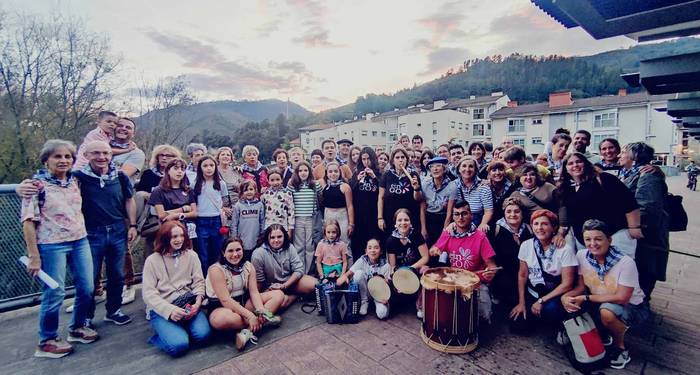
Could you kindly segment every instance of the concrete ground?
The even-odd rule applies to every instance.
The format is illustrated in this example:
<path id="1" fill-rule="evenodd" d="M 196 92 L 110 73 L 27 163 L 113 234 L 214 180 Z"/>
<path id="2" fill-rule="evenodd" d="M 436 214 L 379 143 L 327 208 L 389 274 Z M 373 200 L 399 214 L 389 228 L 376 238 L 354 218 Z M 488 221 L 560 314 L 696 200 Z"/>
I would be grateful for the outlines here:
<path id="1" fill-rule="evenodd" d="M 60 360 L 40 359 L 32 357 L 36 340 L 37 318 L 36 307 L 0 315 L 0 336 L 3 341 L 0 357 L 0 373 L 14 374 L 37 373 L 73 373 L 128 374 L 147 373 L 179 374 L 183 373 L 224 374 L 238 373 L 253 374 L 363 373 L 518 374 L 576 374 L 551 335 L 544 333 L 531 337 L 521 337 L 510 334 L 501 320 L 490 327 L 482 327 L 479 345 L 476 351 L 463 355 L 448 355 L 429 349 L 419 337 L 420 324 L 411 310 L 396 314 L 387 322 L 368 317 L 356 325 L 327 325 L 322 316 L 304 314 L 297 303 L 284 313 L 282 327 L 261 334 L 259 344 L 240 353 L 233 347 L 233 335 L 219 335 L 207 347 L 195 349 L 182 358 L 171 359 L 146 343 L 152 332 L 143 314 L 143 305 L 139 299 L 134 303 L 123 309 L 135 319 L 128 326 L 118 327 L 100 322 L 105 308 L 98 304 L 97 328 L 103 338 L 90 345 L 77 345 L 75 353 Z M 684 197 L 684 205 L 690 217 L 689 231 L 672 234 L 671 249 L 685 254 L 671 253 L 666 282 L 658 283 L 652 298 L 654 317 L 647 326 L 630 334 L 628 340 L 632 361 L 625 370 L 605 370 L 606 373 L 667 374 L 698 374 L 696 364 L 700 359 L 700 249 L 698 243 L 700 228 L 700 192 L 690 192 L 684 189 L 685 176 L 668 178 L 669 190 Z M 64 326 L 70 316 L 61 313 L 61 321 Z"/>

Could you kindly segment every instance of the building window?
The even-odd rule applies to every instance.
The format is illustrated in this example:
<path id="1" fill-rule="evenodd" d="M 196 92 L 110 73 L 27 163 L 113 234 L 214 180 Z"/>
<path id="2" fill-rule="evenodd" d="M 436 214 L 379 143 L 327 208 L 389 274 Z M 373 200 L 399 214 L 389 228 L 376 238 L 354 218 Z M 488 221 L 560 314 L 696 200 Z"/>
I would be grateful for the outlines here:
<path id="1" fill-rule="evenodd" d="M 594 127 L 596 128 L 617 127 L 617 112 L 610 112 L 608 113 L 596 114 L 594 117 Z"/>
<path id="2" fill-rule="evenodd" d="M 437 148 L 437 141 L 438 140 L 434 139 L 432 141 L 432 148 L 435 149 Z"/>
<path id="3" fill-rule="evenodd" d="M 533 145 L 542 144 L 542 137 L 533 137 L 532 139 L 532 143 Z"/>
<path id="4" fill-rule="evenodd" d="M 525 146 L 525 139 L 522 138 L 518 138 L 513 140 L 513 145 L 516 145 L 524 148 Z"/>
<path id="5" fill-rule="evenodd" d="M 372 136 L 375 137 L 377 136 L 378 132 L 376 131 L 372 131 Z"/>
<path id="6" fill-rule="evenodd" d="M 475 108 L 473 112 L 473 119 L 484 119 L 484 109 L 482 108 Z"/>
<path id="7" fill-rule="evenodd" d="M 382 137 L 386 137 L 387 133 L 384 131 L 382 131 L 381 134 Z"/>
<path id="8" fill-rule="evenodd" d="M 391 132 L 390 135 L 390 141 L 396 141 L 397 139 L 397 134 L 393 132 Z"/>
<path id="9" fill-rule="evenodd" d="M 485 135 L 489 137 L 492 135 L 492 125 L 491 123 L 487 123 L 486 133 Z"/>
<path id="10" fill-rule="evenodd" d="M 457 129 L 462 130 L 463 128 L 463 124 L 461 123 L 459 123 L 459 128 Z"/>
<path id="11" fill-rule="evenodd" d="M 307 137 L 305 140 L 306 145 L 307 144 L 310 144 L 310 139 Z"/>
<path id="12" fill-rule="evenodd" d="M 525 126 L 524 119 L 512 119 L 508 121 L 508 133 L 524 133 L 525 131 Z"/>
<path id="13" fill-rule="evenodd" d="M 601 133 L 593 134 L 593 138 L 592 149 L 598 150 L 599 146 L 603 139 L 610 138 L 617 138 L 619 133 L 615 132 L 609 132 L 607 133 Z"/>
<path id="14" fill-rule="evenodd" d="M 368 132 L 367 130 L 363 130 L 362 132 L 361 130 L 361 136 L 368 136 Z"/>
<path id="15" fill-rule="evenodd" d="M 417 123 L 417 127 L 421 127 L 421 123 Z"/>
<path id="16" fill-rule="evenodd" d="M 325 139 L 325 137 L 320 137 L 320 141 L 323 142 Z"/>
<path id="17" fill-rule="evenodd" d="M 476 123 L 474 124 L 473 125 L 473 130 L 472 132 L 473 136 L 485 136 L 485 131 L 484 124 Z"/>
<path id="18" fill-rule="evenodd" d="M 455 129 L 456 125 L 456 122 L 455 121 L 451 121 L 451 128 L 454 129 Z"/>
<path id="19" fill-rule="evenodd" d="M 536 119 L 532 119 L 532 125 L 541 125 L 542 123 L 542 119 L 540 118 L 534 118 Z"/>
<path id="20" fill-rule="evenodd" d="M 438 122 L 432 122 L 432 133 L 433 135 L 437 135 L 438 134 L 437 123 Z"/>

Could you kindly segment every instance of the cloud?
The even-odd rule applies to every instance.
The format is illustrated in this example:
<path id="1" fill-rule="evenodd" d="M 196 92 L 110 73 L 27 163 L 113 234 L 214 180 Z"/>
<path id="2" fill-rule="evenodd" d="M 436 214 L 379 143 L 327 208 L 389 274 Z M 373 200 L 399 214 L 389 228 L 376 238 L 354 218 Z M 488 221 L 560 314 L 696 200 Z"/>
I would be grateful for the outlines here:
<path id="1" fill-rule="evenodd" d="M 461 2 L 449 2 L 444 4 L 434 13 L 423 18 L 418 19 L 416 22 L 431 33 L 429 43 L 433 48 L 437 48 L 445 41 L 457 41 L 467 36 L 467 33 L 461 29 L 461 25 L 465 18 L 464 12 L 467 7 Z"/>
<path id="2" fill-rule="evenodd" d="M 344 45 L 334 43 L 330 41 L 330 33 L 326 25 L 328 17 L 328 10 L 323 1 L 317 0 L 288 0 L 287 2 L 293 12 L 296 13 L 298 19 L 306 20 L 302 24 L 305 30 L 298 36 L 291 39 L 295 44 L 301 44 L 308 48 L 333 48 L 344 47 Z"/>
<path id="3" fill-rule="evenodd" d="M 219 62 L 225 60 L 224 56 L 213 46 L 205 44 L 198 40 L 187 37 L 187 36 L 163 33 L 155 30 L 148 30 L 144 33 L 156 43 L 168 51 L 176 54 L 185 60 L 184 66 L 192 68 L 200 68 L 205 67 L 213 62 Z"/>
<path id="4" fill-rule="evenodd" d="M 493 53 L 509 54 L 516 52 L 543 55 L 553 54 L 566 55 L 583 55 L 633 45 L 632 41 L 623 37 L 611 38 L 597 41 L 580 28 L 566 29 L 545 13 L 533 6 L 522 6 L 510 14 L 503 15 L 492 20 L 489 27 L 476 34 L 474 38 L 491 38 L 494 42 Z"/>
<path id="5" fill-rule="evenodd" d="M 317 97 L 316 100 L 317 101 L 322 104 L 328 104 L 333 105 L 341 103 L 339 102 L 341 101 L 325 96 L 319 96 L 321 97 Z"/>
<path id="6" fill-rule="evenodd" d="M 281 23 L 281 19 L 274 19 L 272 20 L 267 22 L 263 24 L 256 28 L 256 31 L 259 37 L 268 37 L 273 33 L 279 30 L 279 24 Z"/>
<path id="7" fill-rule="evenodd" d="M 204 92 L 238 96 L 254 96 L 258 93 L 288 94 L 298 92 L 310 92 L 309 83 L 323 81 L 315 76 L 302 62 L 296 61 L 268 62 L 264 68 L 251 63 L 243 59 L 229 59 L 216 47 L 210 44 L 206 44 L 199 40 L 180 35 L 163 33 L 158 31 L 150 30 L 144 33 L 168 52 L 173 53 L 184 59 L 184 66 L 193 70 L 184 74 L 194 89 Z"/>
<path id="8" fill-rule="evenodd" d="M 422 75 L 430 75 L 438 73 L 442 73 L 453 67 L 462 63 L 463 61 L 468 59 L 469 54 L 469 50 L 462 48 L 441 48 L 433 51 L 428 54 L 428 63 L 425 71 L 419 74 Z"/>

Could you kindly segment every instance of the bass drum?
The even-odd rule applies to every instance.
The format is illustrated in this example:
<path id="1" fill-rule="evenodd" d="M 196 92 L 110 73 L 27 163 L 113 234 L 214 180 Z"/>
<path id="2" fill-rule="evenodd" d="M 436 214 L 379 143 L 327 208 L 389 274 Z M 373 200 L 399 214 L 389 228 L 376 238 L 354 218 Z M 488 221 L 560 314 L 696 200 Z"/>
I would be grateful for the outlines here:
<path id="1" fill-rule="evenodd" d="M 478 294 L 480 283 L 479 277 L 473 273 L 462 269 L 447 267 L 429 269 L 421 278 L 424 314 L 421 331 L 421 337 L 428 346 L 439 351 L 452 354 L 461 354 L 473 351 L 478 346 L 478 330 L 479 326 L 478 303 Z"/>

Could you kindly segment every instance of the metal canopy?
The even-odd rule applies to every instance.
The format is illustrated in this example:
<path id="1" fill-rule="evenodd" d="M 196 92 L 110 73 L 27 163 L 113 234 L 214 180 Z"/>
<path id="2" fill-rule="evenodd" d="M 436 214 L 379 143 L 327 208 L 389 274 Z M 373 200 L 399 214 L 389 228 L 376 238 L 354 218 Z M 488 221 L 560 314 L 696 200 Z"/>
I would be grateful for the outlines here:
<path id="1" fill-rule="evenodd" d="M 567 28 L 580 26 L 596 39 L 601 39 L 623 35 L 640 42 L 675 37 L 694 35 L 700 33 L 700 0 L 658 0 L 636 1 L 604 0 L 530 0 L 537 6 Z"/>
<path id="2" fill-rule="evenodd" d="M 669 56 L 641 61 L 639 73 L 628 73 L 620 76 L 631 86 L 636 87 L 642 86 L 652 95 L 686 92 L 700 91 L 700 52 L 680 55 Z"/>
<path id="3" fill-rule="evenodd" d="M 686 97 L 681 96 L 677 99 L 668 100 L 666 112 L 673 117 L 677 117 L 700 116 L 700 93 L 695 92 L 697 93 L 685 94 Z"/>

